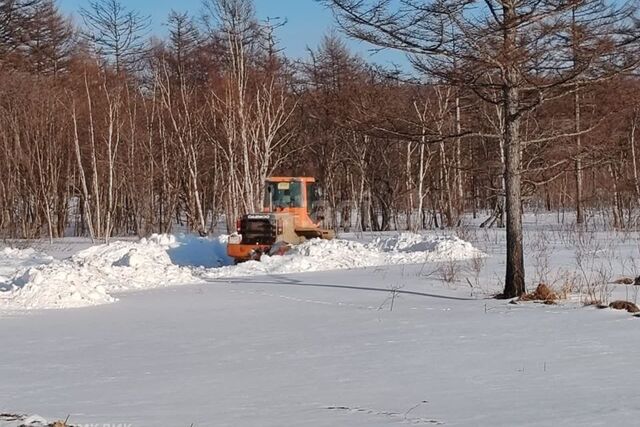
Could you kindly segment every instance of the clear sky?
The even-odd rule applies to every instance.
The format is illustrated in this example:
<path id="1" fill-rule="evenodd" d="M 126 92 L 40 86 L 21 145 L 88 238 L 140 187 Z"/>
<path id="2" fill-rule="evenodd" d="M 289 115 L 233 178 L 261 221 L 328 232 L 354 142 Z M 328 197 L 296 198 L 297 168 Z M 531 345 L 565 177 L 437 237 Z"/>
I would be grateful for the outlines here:
<path id="1" fill-rule="evenodd" d="M 293 58 L 303 58 L 307 56 L 307 47 L 316 48 L 324 34 L 335 28 L 334 20 L 331 12 L 322 5 L 314 0 L 254 0 L 258 17 L 264 19 L 271 17 L 287 18 L 287 24 L 278 31 L 277 36 L 287 55 Z M 172 9 L 181 12 L 186 11 L 195 16 L 201 9 L 201 0 L 121 0 L 126 6 L 151 16 L 153 32 L 159 35 L 163 35 L 164 31 L 163 23 Z M 394 63 L 405 65 L 406 61 L 403 55 L 392 52 L 381 52 L 368 59 L 383 65 Z M 77 11 L 88 4 L 88 0 L 57 0 L 63 12 L 67 14 L 77 15 Z M 370 57 L 370 46 L 356 41 L 348 41 L 349 48 L 365 57 Z"/>

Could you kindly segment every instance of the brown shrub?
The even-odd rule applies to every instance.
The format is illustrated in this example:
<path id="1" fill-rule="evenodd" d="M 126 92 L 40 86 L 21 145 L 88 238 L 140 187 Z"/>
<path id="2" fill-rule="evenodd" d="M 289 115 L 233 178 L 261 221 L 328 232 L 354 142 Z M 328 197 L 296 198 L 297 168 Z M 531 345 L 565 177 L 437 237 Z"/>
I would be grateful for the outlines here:
<path id="1" fill-rule="evenodd" d="M 634 279 L 627 277 L 623 277 L 618 279 L 617 279 L 612 283 L 616 284 L 620 284 L 629 285 L 634 284 Z"/>
<path id="2" fill-rule="evenodd" d="M 541 301 L 547 304 L 552 304 L 558 299 L 558 295 L 551 288 L 545 284 L 539 284 L 534 292 L 529 293 L 524 295 L 519 299 L 522 301 Z"/>
<path id="3" fill-rule="evenodd" d="M 620 310 L 625 310 L 631 313 L 635 313 L 640 312 L 640 308 L 635 304 L 631 302 L 627 301 L 620 300 L 610 303 L 609 306 L 610 308 Z"/>

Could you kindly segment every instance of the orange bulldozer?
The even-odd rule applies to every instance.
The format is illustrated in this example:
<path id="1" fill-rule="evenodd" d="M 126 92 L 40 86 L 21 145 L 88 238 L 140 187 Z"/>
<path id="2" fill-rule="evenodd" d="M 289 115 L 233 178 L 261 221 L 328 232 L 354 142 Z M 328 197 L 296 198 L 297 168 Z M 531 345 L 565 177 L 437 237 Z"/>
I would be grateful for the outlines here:
<path id="1" fill-rule="evenodd" d="M 320 225 L 323 219 L 318 186 L 314 178 L 310 177 L 271 177 L 266 180 L 263 212 L 246 214 L 237 221 L 237 234 L 233 234 L 229 237 L 227 252 L 237 263 L 249 260 L 258 260 L 264 254 L 283 254 L 292 246 L 313 238 L 330 239 L 335 238 L 335 231 L 327 229 L 323 229 Z"/>

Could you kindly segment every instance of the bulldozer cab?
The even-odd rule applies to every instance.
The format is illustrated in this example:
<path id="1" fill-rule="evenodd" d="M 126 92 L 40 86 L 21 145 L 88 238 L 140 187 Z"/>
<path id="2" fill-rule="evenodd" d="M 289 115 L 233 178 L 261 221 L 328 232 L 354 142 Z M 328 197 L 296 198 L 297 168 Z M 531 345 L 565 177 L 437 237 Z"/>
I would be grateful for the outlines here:
<path id="1" fill-rule="evenodd" d="M 300 222 L 310 222 L 317 223 L 323 219 L 321 213 L 320 206 L 321 200 L 319 187 L 314 178 L 306 177 L 274 177 L 268 179 L 265 186 L 264 208 L 263 212 L 289 212 L 297 215 L 306 217 L 310 221 L 305 221 L 302 217 Z"/>
<path id="2" fill-rule="evenodd" d="M 287 208 L 301 208 L 305 207 L 303 195 L 303 183 L 295 181 L 269 182 L 269 180 L 266 184 L 265 199 L 264 207 L 269 207 L 269 211 L 273 212 L 277 210 L 283 210 Z"/>

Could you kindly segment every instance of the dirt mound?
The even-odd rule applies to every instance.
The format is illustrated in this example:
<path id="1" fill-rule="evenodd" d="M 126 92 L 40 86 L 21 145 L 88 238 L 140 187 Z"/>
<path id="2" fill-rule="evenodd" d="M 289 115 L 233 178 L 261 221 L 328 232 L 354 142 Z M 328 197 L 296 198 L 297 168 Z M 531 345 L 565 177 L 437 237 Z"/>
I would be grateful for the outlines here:
<path id="1" fill-rule="evenodd" d="M 614 284 L 618 284 L 629 285 L 634 284 L 635 280 L 629 277 L 622 277 L 613 281 Z"/>
<path id="2" fill-rule="evenodd" d="M 625 310 L 629 312 L 630 313 L 635 313 L 640 312 L 640 309 L 637 305 L 633 303 L 628 301 L 619 300 L 611 303 L 609 305 L 610 308 L 618 310 Z"/>

